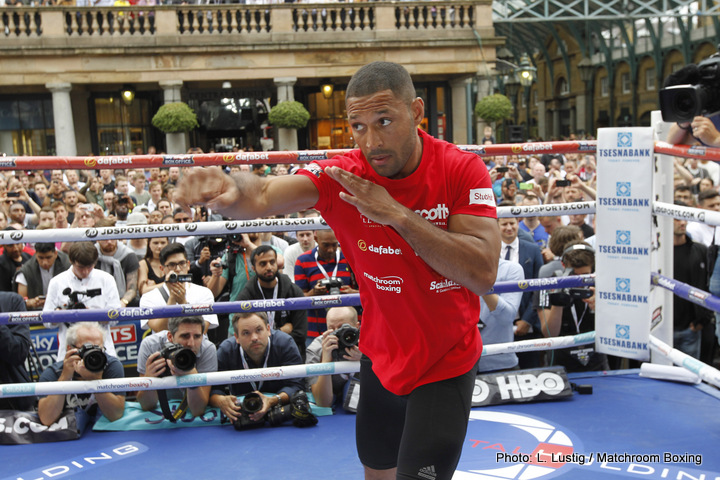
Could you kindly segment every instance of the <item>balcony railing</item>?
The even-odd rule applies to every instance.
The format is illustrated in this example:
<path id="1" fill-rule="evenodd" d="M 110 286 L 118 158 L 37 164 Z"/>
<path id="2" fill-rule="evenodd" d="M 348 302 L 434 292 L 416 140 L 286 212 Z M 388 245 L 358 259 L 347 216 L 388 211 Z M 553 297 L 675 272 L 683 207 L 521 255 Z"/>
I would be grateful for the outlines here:
<path id="1" fill-rule="evenodd" d="M 0 13 L 0 49 L 3 45 L 3 37 L 7 41 L 37 39 L 88 37 L 147 37 L 204 35 L 202 36 L 290 34 L 333 32 L 339 33 L 378 32 L 445 32 L 449 34 L 472 30 L 476 26 L 479 8 L 484 7 L 490 12 L 491 0 L 466 0 L 462 1 L 436 1 L 357 3 L 350 4 L 250 5 L 239 4 L 151 6 L 95 7 L 5 7 Z"/>

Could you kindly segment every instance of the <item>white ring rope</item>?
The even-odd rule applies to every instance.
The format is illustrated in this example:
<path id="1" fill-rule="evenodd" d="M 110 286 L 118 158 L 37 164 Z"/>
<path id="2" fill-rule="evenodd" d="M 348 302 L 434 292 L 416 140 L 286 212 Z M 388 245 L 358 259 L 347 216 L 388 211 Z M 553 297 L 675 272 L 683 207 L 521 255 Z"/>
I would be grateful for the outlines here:
<path id="1" fill-rule="evenodd" d="M 201 373 L 175 377 L 171 376 L 158 378 L 152 377 L 134 377 L 88 381 L 43 382 L 22 384 L 8 384 L 0 385 L 0 398 L 37 395 L 41 396 L 57 394 L 82 394 L 125 391 L 154 390 L 173 388 L 184 388 L 211 385 L 222 385 L 255 381 L 271 378 L 275 380 L 334 374 L 346 374 L 358 372 L 360 368 L 359 362 L 339 362 L 297 365 L 256 369 Z M 484 346 L 482 356 L 509 353 L 565 348 L 569 346 L 589 344 L 595 342 L 595 331 L 578 335 L 543 339 L 536 339 Z"/>
<path id="2" fill-rule="evenodd" d="M 675 219 L 689 221 L 697 222 L 710 225 L 720 226 L 720 212 L 703 209 L 688 207 L 661 202 L 656 202 L 653 202 L 653 213 L 656 215 L 671 217 Z"/>
<path id="3" fill-rule="evenodd" d="M 650 338 L 650 348 L 672 361 L 676 365 L 696 374 L 704 381 L 720 388 L 720 371 L 711 366 L 704 363 L 672 347 L 651 335 Z"/>
<path id="4" fill-rule="evenodd" d="M 122 226 L 95 228 L 78 228 L 4 231 L 0 233 L 0 245 L 24 242 L 32 243 L 45 242 L 68 242 L 139 238 L 215 235 L 226 235 L 246 233 L 296 231 L 303 230 L 316 230 L 329 229 L 327 223 L 320 217 L 302 218 L 262 219 L 241 221 L 237 220 L 172 224 Z"/>

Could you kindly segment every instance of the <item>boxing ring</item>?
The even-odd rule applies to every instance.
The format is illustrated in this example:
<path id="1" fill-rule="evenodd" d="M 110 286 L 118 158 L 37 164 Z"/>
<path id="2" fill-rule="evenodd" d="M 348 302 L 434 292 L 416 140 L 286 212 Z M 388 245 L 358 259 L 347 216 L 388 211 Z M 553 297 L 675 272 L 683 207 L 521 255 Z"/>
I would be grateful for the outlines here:
<path id="1" fill-rule="evenodd" d="M 655 364 L 664 367 L 672 363 L 681 367 L 683 382 L 657 379 L 663 374 L 645 375 L 640 369 L 570 374 L 567 379 L 592 394 L 575 393 L 563 400 L 506 404 L 472 408 L 464 450 L 454 480 L 532 479 L 537 478 L 590 479 L 632 478 L 720 480 L 720 415 L 720 372 L 671 348 L 666 334 L 655 323 L 648 342 Z M 354 440 L 354 416 L 339 409 L 334 415 L 320 416 L 317 427 L 299 429 L 291 426 L 269 427 L 238 432 L 228 424 L 206 426 L 217 420 L 208 411 L 203 417 L 182 419 L 188 428 L 123 431 L 87 430 L 78 441 L 0 446 L 0 479 L 95 478 L 121 479 L 141 475 L 150 478 L 214 478 L 222 475 L 240 478 L 362 478 L 362 468 L 357 459 Z M 332 363 L 169 377 L 0 385 L 0 397 L 154 389 L 241 382 L 267 375 L 293 378 L 332 373 L 352 373 L 360 368 L 355 362 Z M 237 221 L 40 231 L 0 232 L 0 243 L 111 239 L 317 229 L 328 228 L 321 218 Z M 0 324 L 124 320 L 219 313 L 360 304 L 358 294 L 284 300 L 282 305 L 261 301 L 104 310 L 0 313 Z M 195 166 L 276 163 L 301 163 L 337 155 L 344 151 L 322 151 L 114 157 L 24 157 L 0 159 L 0 169 L 18 169 L 144 167 L 167 165 Z M 720 299 L 670 278 L 667 262 L 660 259 L 658 271 L 648 272 L 648 286 L 670 298 L 672 293 L 720 312 Z M 486 346 L 482 355 L 559 348 L 597 342 L 595 333 Z M 596 202 L 498 208 L 498 217 L 546 216 L 596 212 Z M 496 283 L 494 293 L 595 285 L 595 275 Z M 657 218 L 683 218 L 720 226 L 720 215 L 658 201 L 669 198 L 666 193 L 655 197 L 652 207 Z M 720 149 L 700 150 L 656 142 L 654 153 L 720 160 Z M 514 155 L 538 144 L 460 146 L 479 155 Z M 595 152 L 596 142 L 542 143 L 543 153 Z M 544 385 L 521 385 L 517 391 L 542 390 Z M 0 425 L 0 429 L 29 428 L 25 425 Z M 664 316 L 671 321 L 666 302 Z M 483 395 L 476 386 L 474 397 Z"/>

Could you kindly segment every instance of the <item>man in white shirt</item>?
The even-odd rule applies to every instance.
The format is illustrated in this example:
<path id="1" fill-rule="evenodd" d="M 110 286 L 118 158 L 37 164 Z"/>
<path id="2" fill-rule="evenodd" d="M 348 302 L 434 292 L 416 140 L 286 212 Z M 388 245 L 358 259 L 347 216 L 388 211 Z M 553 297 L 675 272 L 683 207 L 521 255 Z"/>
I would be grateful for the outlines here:
<path id="1" fill-rule="evenodd" d="M 704 223 L 696 222 L 689 222 L 686 231 L 694 241 L 708 246 L 714 243 L 720 243 L 720 240 L 715 242 L 716 227 Z M 698 196 L 698 207 L 702 209 L 713 211 L 720 211 L 720 193 L 714 190 L 704 190 Z"/>
<path id="2" fill-rule="evenodd" d="M 80 308 L 97 309 L 123 308 L 113 276 L 103 271 L 95 269 L 99 254 L 92 242 L 75 242 L 70 246 L 68 254 L 71 266 L 68 270 L 57 275 L 50 280 L 43 311 L 52 311 L 60 309 L 75 309 Z M 58 347 L 57 360 L 65 359 L 66 347 L 66 333 L 68 326 L 63 323 L 44 323 L 46 328 L 58 328 Z M 108 355 L 116 356 L 116 354 L 109 327 L 118 323 L 114 322 L 99 322 L 105 334 L 104 348 Z"/>
<path id="3" fill-rule="evenodd" d="M 200 305 L 208 305 L 214 303 L 214 296 L 211 290 L 206 287 L 189 282 L 179 281 L 172 278 L 188 275 L 190 266 L 184 246 L 179 243 L 170 243 L 160 253 L 160 259 L 165 277 L 165 281 L 163 285 L 144 294 L 140 299 L 139 307 L 145 308 L 169 305 L 181 305 L 185 304 Z M 168 329 L 168 317 L 164 318 L 142 319 L 140 327 L 144 330 L 150 328 L 156 333 Z M 216 314 L 207 314 L 202 316 L 205 321 L 205 330 L 218 327 L 218 319 Z"/>

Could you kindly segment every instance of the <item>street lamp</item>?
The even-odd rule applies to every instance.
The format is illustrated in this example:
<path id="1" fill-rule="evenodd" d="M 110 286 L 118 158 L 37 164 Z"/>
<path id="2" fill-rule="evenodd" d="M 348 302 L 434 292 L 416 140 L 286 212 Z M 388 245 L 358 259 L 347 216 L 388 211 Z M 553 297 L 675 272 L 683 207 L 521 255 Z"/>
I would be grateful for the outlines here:
<path id="1" fill-rule="evenodd" d="M 121 97 L 123 101 L 127 106 L 131 105 L 135 97 L 135 92 L 132 86 L 126 85 L 122 87 L 121 93 Z"/>
<path id="2" fill-rule="evenodd" d="M 329 80 L 325 81 L 321 84 L 321 91 L 325 99 L 331 99 L 333 95 L 334 87 L 332 83 Z"/>
<path id="3" fill-rule="evenodd" d="M 579 62 L 577 67 L 580 74 L 581 80 L 587 84 L 591 81 L 594 73 L 594 67 L 591 60 L 587 57 L 583 57 L 583 59 Z"/>
<path id="4" fill-rule="evenodd" d="M 132 105 L 132 101 L 135 100 L 135 90 L 129 85 L 124 85 L 120 92 L 120 96 L 125 104 L 126 105 Z"/>
<path id="5" fill-rule="evenodd" d="M 516 68 L 516 72 L 523 87 L 530 87 L 535 79 L 537 70 L 535 67 L 533 67 L 527 54 L 524 54 L 521 58 L 520 65 Z"/>

